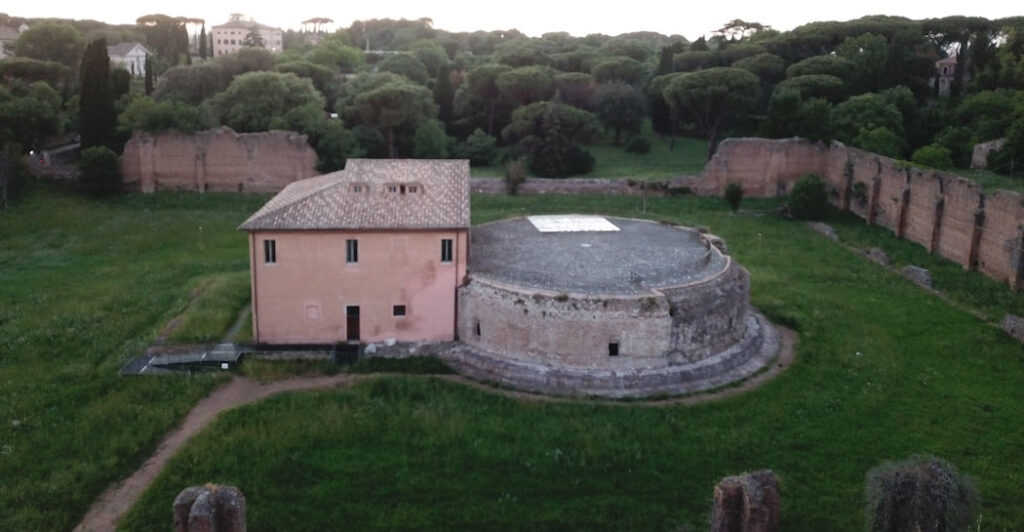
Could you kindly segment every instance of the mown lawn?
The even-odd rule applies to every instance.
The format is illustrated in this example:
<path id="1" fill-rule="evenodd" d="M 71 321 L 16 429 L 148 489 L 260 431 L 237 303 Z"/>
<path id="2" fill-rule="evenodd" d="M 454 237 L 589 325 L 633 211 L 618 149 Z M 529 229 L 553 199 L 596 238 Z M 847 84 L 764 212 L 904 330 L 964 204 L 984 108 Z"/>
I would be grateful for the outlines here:
<path id="1" fill-rule="evenodd" d="M 221 381 L 218 377 L 172 378 L 125 378 L 117 370 L 131 357 L 139 355 L 173 317 L 188 306 L 193 289 L 215 277 L 248 269 L 246 237 L 234 228 L 266 198 L 186 194 L 130 195 L 106 201 L 91 201 L 45 186 L 9 211 L 0 211 L 0 531 L 71 530 L 96 498 L 110 484 L 137 468 L 192 405 Z"/>
<path id="2" fill-rule="evenodd" d="M 707 229 L 724 237 L 735 257 L 751 271 L 753 302 L 770 317 L 800 331 L 797 362 L 779 377 L 749 394 L 695 406 L 519 401 L 427 376 L 382 376 L 345 390 L 285 395 L 227 413 L 195 439 L 173 461 L 124 522 L 124 530 L 170 529 L 170 502 L 182 487 L 209 482 L 238 485 L 247 496 L 250 530 L 664 530 L 706 530 L 712 487 L 720 477 L 760 468 L 772 468 L 782 479 L 784 531 L 863 530 L 862 487 L 866 471 L 883 460 L 930 452 L 947 459 L 975 478 L 984 500 L 981 531 L 1024 529 L 1024 475 L 1020 468 L 1024 438 L 1024 348 L 994 327 L 801 225 L 756 212 L 776 206 L 772 201 L 744 201 L 745 214 L 731 215 L 720 199 L 686 197 L 652 200 L 644 214 L 634 198 L 549 196 L 545 197 L 474 197 L 473 212 L 475 223 L 535 212 L 592 212 L 673 220 Z M 954 299 L 996 321 L 1004 311 L 1024 309 L 1023 297 L 988 279 L 947 266 L 914 244 L 897 240 L 848 216 L 830 221 L 848 243 L 883 247 L 897 263 L 918 263 L 935 269 L 936 283 Z"/>
<path id="3" fill-rule="evenodd" d="M 589 173 L 572 177 L 597 178 L 628 178 L 642 180 L 666 180 L 685 175 L 699 175 L 703 169 L 707 158 L 707 143 L 705 139 L 686 137 L 676 137 L 674 144 L 670 138 L 652 134 L 649 130 L 646 134 L 651 143 L 651 151 L 644 156 L 625 152 L 625 140 L 618 147 L 608 141 L 587 145 L 586 148 L 595 159 L 594 169 Z M 473 177 L 502 177 L 505 169 L 500 163 L 492 166 L 472 168 Z"/>

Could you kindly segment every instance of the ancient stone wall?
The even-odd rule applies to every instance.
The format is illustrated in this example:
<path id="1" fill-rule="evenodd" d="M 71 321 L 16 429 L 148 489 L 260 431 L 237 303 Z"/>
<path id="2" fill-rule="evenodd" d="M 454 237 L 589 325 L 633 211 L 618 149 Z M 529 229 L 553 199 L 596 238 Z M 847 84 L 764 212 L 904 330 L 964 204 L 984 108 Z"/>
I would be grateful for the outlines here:
<path id="1" fill-rule="evenodd" d="M 990 153 L 1002 149 L 1007 141 L 1006 137 L 977 144 L 973 148 L 970 168 L 975 169 L 983 169 L 987 168 L 987 160 Z"/>
<path id="2" fill-rule="evenodd" d="M 765 197 L 785 195 L 795 182 L 806 173 L 824 174 L 827 163 L 825 156 L 830 149 L 825 144 L 814 144 L 798 138 L 784 139 L 768 142 L 763 139 L 735 138 L 722 141 L 715 155 L 706 165 L 698 181 L 699 185 L 695 192 L 720 194 L 728 182 L 735 181 L 743 186 L 745 196 Z"/>
<path id="3" fill-rule="evenodd" d="M 1020 277 L 1022 230 L 1021 224 L 1024 220 L 1024 199 L 1016 192 L 998 191 L 985 198 L 983 214 L 983 226 L 977 248 L 978 270 L 990 277 L 1010 284 L 1020 289 L 1021 281 Z"/>
<path id="4" fill-rule="evenodd" d="M 829 199 L 838 207 L 852 212 L 869 223 L 886 227 L 899 237 L 921 244 L 931 251 L 1018 289 L 1024 288 L 1024 261 L 1021 256 L 1024 237 L 1024 201 L 1018 193 L 999 191 L 987 196 L 975 182 L 949 174 L 912 167 L 903 162 L 833 142 L 831 146 L 794 139 L 730 139 L 725 141 L 694 186 L 694 190 L 706 194 L 722 194 L 726 182 L 734 181 L 742 183 L 746 194 L 752 196 L 773 196 L 791 187 L 792 181 L 807 173 L 815 173 L 821 176 L 830 188 Z M 738 156 L 742 161 L 730 160 Z"/>
<path id="5" fill-rule="evenodd" d="M 190 135 L 174 132 L 158 134 L 136 133 L 125 147 L 121 160 L 122 171 L 126 185 L 148 193 L 160 190 L 179 190 L 268 193 L 277 192 L 293 181 L 317 175 L 315 167 L 317 157 L 303 135 L 292 132 L 278 131 L 238 134 L 229 128 L 224 127 Z"/>
<path id="6" fill-rule="evenodd" d="M 731 262 L 725 270 L 710 278 L 687 285 L 654 290 L 648 295 L 621 296 L 570 294 L 524 289 L 477 277 L 458 289 L 458 330 L 460 340 L 473 347 L 504 355 L 525 355 L 547 363 L 566 366 L 587 367 L 597 363 L 607 364 L 611 343 L 617 346 L 616 368 L 644 369 L 697 362 L 718 353 L 739 342 L 747 331 L 749 276 L 743 268 Z"/>

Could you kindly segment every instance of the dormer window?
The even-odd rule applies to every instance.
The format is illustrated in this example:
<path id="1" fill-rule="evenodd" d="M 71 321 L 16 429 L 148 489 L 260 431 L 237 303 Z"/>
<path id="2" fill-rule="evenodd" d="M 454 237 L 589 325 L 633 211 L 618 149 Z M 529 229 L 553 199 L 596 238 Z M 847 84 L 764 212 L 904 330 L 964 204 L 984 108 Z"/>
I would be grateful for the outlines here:
<path id="1" fill-rule="evenodd" d="M 387 187 L 387 191 L 389 194 L 393 194 L 398 192 L 398 185 L 388 185 Z"/>
<path id="2" fill-rule="evenodd" d="M 362 194 L 368 192 L 369 186 L 365 184 L 361 183 L 355 183 L 351 185 L 350 189 L 352 193 Z"/>
<path id="3" fill-rule="evenodd" d="M 418 185 L 409 185 L 408 188 L 408 192 L 411 194 L 415 194 L 419 192 L 419 188 Z"/>

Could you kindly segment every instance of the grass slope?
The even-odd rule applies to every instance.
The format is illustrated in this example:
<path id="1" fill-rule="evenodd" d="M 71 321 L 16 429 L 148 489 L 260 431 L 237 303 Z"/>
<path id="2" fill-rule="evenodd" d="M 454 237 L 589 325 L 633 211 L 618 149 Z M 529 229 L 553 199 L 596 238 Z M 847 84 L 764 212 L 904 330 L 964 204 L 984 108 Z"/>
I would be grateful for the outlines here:
<path id="1" fill-rule="evenodd" d="M 726 238 L 734 257 L 751 271 L 753 302 L 771 318 L 800 330 L 798 361 L 762 388 L 740 396 L 695 406 L 575 404 L 520 401 L 423 376 L 380 377 L 347 390 L 286 395 L 227 413 L 189 444 L 173 461 L 124 522 L 126 530 L 169 529 L 169 504 L 183 486 L 211 482 L 239 485 L 248 498 L 251 530 L 321 530 L 341 527 L 354 530 L 698 530 L 706 528 L 712 487 L 721 476 L 768 467 L 781 476 L 785 531 L 862 530 L 862 483 L 867 470 L 882 461 L 921 452 L 941 455 L 975 478 L 984 498 L 983 530 L 1024 529 L 1024 484 L 1021 471 L 1024 353 L 1020 345 L 989 325 L 799 224 L 766 216 L 729 214 L 722 200 L 685 197 L 650 201 L 648 216 L 704 227 Z M 842 236 L 859 245 L 883 246 L 897 262 L 912 261 L 936 268 L 937 282 L 944 288 L 958 288 L 950 297 L 994 317 L 1007 308 L 1021 309 L 1021 296 L 990 280 L 945 266 L 916 246 L 846 216 L 832 221 Z M 629 197 L 474 197 L 475 223 L 533 212 L 595 212 L 637 216 L 637 201 Z M 747 201 L 744 208 L 771 208 L 773 201 Z"/>
<path id="2" fill-rule="evenodd" d="M 0 213 L 0 531 L 70 530 L 107 485 L 137 468 L 171 427 L 219 381 L 215 378 L 120 378 L 118 368 L 131 357 L 139 355 L 165 324 L 188 305 L 191 289 L 206 276 L 248 269 L 246 238 L 234 228 L 266 198 L 186 194 L 131 195 L 107 201 L 90 201 L 46 187 L 36 191 L 13 209 Z"/>

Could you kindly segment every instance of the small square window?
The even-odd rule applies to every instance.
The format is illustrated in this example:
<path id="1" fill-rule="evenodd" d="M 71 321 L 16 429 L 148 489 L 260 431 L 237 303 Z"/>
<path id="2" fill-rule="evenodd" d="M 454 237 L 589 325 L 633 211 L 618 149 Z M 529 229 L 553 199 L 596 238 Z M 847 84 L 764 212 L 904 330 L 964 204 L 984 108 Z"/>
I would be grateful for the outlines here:
<path id="1" fill-rule="evenodd" d="M 619 343 L 617 342 L 613 342 L 608 344 L 609 352 L 609 356 L 610 356 L 614 357 L 619 356 Z"/>
<path id="2" fill-rule="evenodd" d="M 387 192 L 392 194 L 398 192 L 398 188 L 397 185 L 389 185 L 387 188 Z"/>
<path id="3" fill-rule="evenodd" d="M 358 240 L 354 239 L 347 239 L 346 242 L 346 262 L 351 263 L 358 263 Z"/>
<path id="4" fill-rule="evenodd" d="M 398 317 L 404 317 L 406 314 L 406 305 L 393 305 L 393 316 Z"/>
<path id="5" fill-rule="evenodd" d="M 416 185 L 410 185 L 408 188 L 408 192 L 411 194 L 419 193 L 418 192 L 418 186 Z"/>
<path id="6" fill-rule="evenodd" d="M 353 184 L 355 185 L 352 185 L 352 192 L 355 193 L 362 193 L 364 189 L 362 185 L 357 184 Z"/>
<path id="7" fill-rule="evenodd" d="M 267 264 L 272 264 L 276 263 L 276 240 L 263 240 L 264 250 L 264 262 Z"/>

